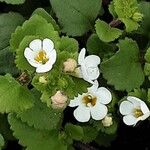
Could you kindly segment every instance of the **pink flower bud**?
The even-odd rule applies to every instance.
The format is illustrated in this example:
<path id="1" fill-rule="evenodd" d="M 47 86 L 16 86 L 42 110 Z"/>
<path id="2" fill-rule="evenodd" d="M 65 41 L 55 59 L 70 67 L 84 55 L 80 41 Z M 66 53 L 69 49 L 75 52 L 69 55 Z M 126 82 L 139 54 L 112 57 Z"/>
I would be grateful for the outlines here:
<path id="1" fill-rule="evenodd" d="M 68 58 L 70 59 L 66 59 L 68 60 L 63 63 L 64 67 L 64 72 L 73 72 L 77 66 L 77 64 L 76 60 L 72 59 L 73 58 Z"/>
<path id="2" fill-rule="evenodd" d="M 68 99 L 66 95 L 64 95 L 61 91 L 57 91 L 56 94 L 51 97 L 52 103 L 52 107 L 55 109 L 64 108 L 66 105 L 67 99 Z"/>

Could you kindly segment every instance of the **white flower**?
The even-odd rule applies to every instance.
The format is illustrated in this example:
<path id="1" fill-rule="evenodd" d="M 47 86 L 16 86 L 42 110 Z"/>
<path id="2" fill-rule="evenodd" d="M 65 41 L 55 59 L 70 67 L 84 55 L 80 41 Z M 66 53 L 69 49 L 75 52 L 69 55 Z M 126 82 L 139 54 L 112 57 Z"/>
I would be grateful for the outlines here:
<path id="1" fill-rule="evenodd" d="M 86 81 L 93 84 L 94 83 L 93 81 L 97 79 L 99 77 L 100 73 L 98 66 L 100 63 L 100 58 L 98 56 L 94 55 L 90 55 L 86 57 L 85 56 L 86 50 L 87 49 L 83 48 L 80 53 L 78 59 L 78 63 L 80 66 L 80 77 L 84 79 Z"/>
<path id="2" fill-rule="evenodd" d="M 24 52 L 24 55 L 27 60 L 30 64 L 32 66 L 36 68 L 36 72 L 38 73 L 42 73 L 50 71 L 52 68 L 52 67 L 56 60 L 56 50 L 54 48 L 54 43 L 49 39 L 44 39 L 43 41 L 39 39 L 36 39 L 32 41 L 29 45 L 30 46 L 26 48 Z"/>
<path id="3" fill-rule="evenodd" d="M 122 102 L 121 103 L 119 109 L 121 114 L 124 115 L 123 120 L 126 125 L 136 125 L 137 122 L 143 120 L 144 120 L 150 116 L 150 111 L 145 103 L 146 102 L 144 102 L 138 98 L 137 98 L 133 96 L 129 96 L 126 98 L 128 99 Z"/>
<path id="4" fill-rule="evenodd" d="M 98 88 L 98 86 L 99 86 L 97 81 L 95 81 L 95 83 L 92 87 L 88 88 L 88 92 L 81 95 L 79 95 L 72 100 L 71 100 L 69 105 L 70 107 L 74 107 L 78 106 L 74 111 L 74 117 L 80 122 L 85 122 L 89 121 L 90 117 L 91 117 L 95 120 L 102 120 L 107 114 L 108 110 L 106 106 L 105 105 L 109 103 L 112 99 L 112 95 L 111 95 L 110 91 L 103 87 Z"/>

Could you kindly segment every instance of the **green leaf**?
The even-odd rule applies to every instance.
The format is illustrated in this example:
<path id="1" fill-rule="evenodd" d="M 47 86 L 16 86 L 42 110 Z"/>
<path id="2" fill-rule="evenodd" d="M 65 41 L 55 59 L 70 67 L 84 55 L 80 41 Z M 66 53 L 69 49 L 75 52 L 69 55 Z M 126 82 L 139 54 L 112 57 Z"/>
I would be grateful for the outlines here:
<path id="1" fill-rule="evenodd" d="M 135 90 L 127 94 L 130 96 L 134 96 L 137 97 L 142 100 L 145 101 L 147 100 L 147 93 L 145 89 L 133 89 Z"/>
<path id="2" fill-rule="evenodd" d="M 141 27 L 139 29 L 141 32 L 147 35 L 149 35 L 150 33 L 150 14 L 149 16 L 150 12 L 150 2 L 141 2 L 139 5 L 139 9 L 142 14 L 144 15 L 143 19 L 141 23 Z"/>
<path id="3" fill-rule="evenodd" d="M 19 5 L 17 4 L 22 4 L 26 1 L 24 0 L 0 0 L 0 2 L 4 2 L 8 4 L 10 4 L 17 5 L 15 4 Z"/>
<path id="4" fill-rule="evenodd" d="M 82 141 L 85 143 L 89 143 L 93 141 L 94 141 L 98 134 L 97 130 L 94 128 L 90 126 L 82 126 L 84 133 L 84 135 Z"/>
<path id="5" fill-rule="evenodd" d="M 15 30 L 15 34 L 14 32 L 11 37 L 10 44 L 12 50 L 14 53 L 18 49 L 21 42 L 26 36 L 35 36 L 42 39 L 46 38 L 50 38 L 55 44 L 55 47 L 59 46 L 58 45 L 59 37 L 58 32 L 54 30 L 54 28 L 52 24 L 47 22 L 48 21 L 44 19 L 44 18 L 39 15 L 36 14 L 32 16 L 29 20 L 25 21 L 23 25 L 16 28 L 18 29 Z"/>
<path id="6" fill-rule="evenodd" d="M 114 44 L 106 43 L 100 40 L 96 34 L 92 34 L 89 38 L 87 42 L 87 49 L 89 53 L 89 54 L 94 55 L 92 54 L 100 56 L 100 58 L 104 60 L 105 59 L 107 59 L 111 57 L 116 51 L 116 45 Z"/>
<path id="7" fill-rule="evenodd" d="M 48 23 L 51 23 L 56 31 L 59 31 L 59 27 L 56 22 L 49 13 L 42 8 L 38 8 L 31 14 L 34 15 L 36 14 L 42 16 L 43 18 L 47 20 Z"/>
<path id="8" fill-rule="evenodd" d="M 4 140 L 3 136 L 0 134 L 0 150 L 2 149 L 5 143 Z"/>
<path id="9" fill-rule="evenodd" d="M 143 71 L 141 67 L 141 65 L 139 61 L 139 49 L 136 42 L 130 39 L 126 38 L 125 40 L 120 40 L 118 45 L 119 49 L 119 51 L 113 56 L 109 59 L 103 62 L 102 61 L 101 68 L 103 75 L 103 77 L 107 80 L 108 84 L 113 85 L 114 85 L 116 90 L 122 90 L 130 91 L 135 88 L 139 88 L 141 84 L 142 84 L 144 80 L 144 76 Z"/>
<path id="10" fill-rule="evenodd" d="M 119 37 L 122 33 L 123 32 L 119 29 L 111 27 L 106 23 L 105 22 L 98 19 L 96 22 L 95 28 L 96 26 L 96 32 L 98 36 L 101 40 L 105 42 L 109 42 L 113 41 Z"/>
<path id="11" fill-rule="evenodd" d="M 117 136 L 118 135 L 112 135 L 114 134 L 110 135 L 106 134 L 101 132 L 99 132 L 99 134 L 96 139 L 95 142 L 100 146 L 108 147 L 111 146 L 111 142 L 115 140 Z"/>
<path id="12" fill-rule="evenodd" d="M 86 33 L 87 31 L 91 30 L 95 20 L 100 10 L 102 1 L 100 0 L 77 0 L 79 1 L 73 0 L 50 0 L 52 7 L 54 11 L 55 12 L 59 22 L 62 27 L 62 32 L 67 33 L 67 35 L 76 36 L 80 36 Z"/>
<path id="13" fill-rule="evenodd" d="M 149 107 L 150 107 L 150 89 L 149 87 L 147 97 L 147 101 L 146 101 Z"/>
<path id="14" fill-rule="evenodd" d="M 79 48 L 79 44 L 78 43 L 75 39 L 67 37 L 64 37 L 64 35 L 61 39 L 60 44 L 60 48 L 59 46 L 60 51 L 66 51 L 72 53 L 77 53 Z"/>
<path id="15" fill-rule="evenodd" d="M 124 23 L 126 27 L 126 31 L 129 32 L 133 31 L 134 30 L 138 30 L 136 29 L 140 26 L 139 23 L 142 20 L 143 16 L 140 12 L 138 8 L 138 5 L 137 0 L 115 0 L 113 1 L 114 3 L 114 7 L 115 11 L 118 16 L 119 19 Z"/>
<path id="16" fill-rule="evenodd" d="M 34 106 L 32 108 L 25 111 L 17 114 L 17 117 L 22 118 L 20 119 L 24 122 L 27 122 L 29 126 L 33 126 L 37 129 L 45 129 L 50 130 L 54 129 L 58 130 L 59 128 L 59 124 L 61 123 L 62 115 L 61 113 L 51 108 L 48 108 L 45 104 L 40 101 L 40 98 L 41 94 L 39 94 L 35 89 L 32 93 L 34 94 L 36 99 L 35 98 Z"/>
<path id="17" fill-rule="evenodd" d="M 83 129 L 81 126 L 70 124 L 72 123 L 68 123 L 67 125 L 66 123 L 65 130 L 66 134 L 72 138 L 73 139 L 78 141 L 82 139 L 84 134 Z"/>
<path id="18" fill-rule="evenodd" d="M 0 51 L 0 74 L 3 75 L 7 73 L 9 73 L 13 75 L 17 75 L 19 72 L 16 67 L 16 66 L 14 62 L 15 60 L 13 54 L 10 50 L 9 47 L 6 48 Z"/>
<path id="19" fill-rule="evenodd" d="M 7 47 L 9 46 L 9 42 L 11 35 L 12 32 L 14 32 L 17 26 L 22 24 L 24 21 L 24 19 L 20 14 L 16 13 L 10 12 L 8 13 L 0 14 L 0 50 L 2 50 Z"/>
<path id="20" fill-rule="evenodd" d="M 26 124 L 22 122 L 18 119 L 17 119 L 15 115 L 9 113 L 8 120 L 11 126 L 11 129 L 15 132 L 13 133 L 16 138 L 19 139 L 19 143 L 23 146 L 28 148 L 25 150 L 53 150 L 57 149 L 62 150 L 67 150 L 67 146 L 63 143 L 62 139 L 59 138 L 59 135 L 57 131 L 55 130 L 48 131 L 46 130 L 39 130 L 29 126 Z"/>
<path id="21" fill-rule="evenodd" d="M 150 47 L 149 47 L 146 52 L 145 57 L 144 57 L 146 61 L 144 68 L 144 73 L 145 71 L 146 76 L 150 76 Z"/>
<path id="22" fill-rule="evenodd" d="M 5 113 L 12 112 L 18 112 L 23 111 L 32 107 L 33 105 L 33 101 L 34 97 L 33 96 L 27 88 L 22 86 L 13 78 L 8 74 L 4 76 L 0 76 L 0 112 L 2 113 L 7 112 Z"/>
<path id="23" fill-rule="evenodd" d="M 8 124 L 7 114 L 0 114 L 0 123 L 1 121 L 0 126 L 0 132 L 3 136 L 6 141 L 13 141 L 15 139 L 13 135 L 12 136 L 12 131 L 11 131 L 9 123 Z"/>
<path id="24" fill-rule="evenodd" d="M 138 29 L 139 25 L 138 23 L 130 19 L 125 18 L 121 18 L 123 19 L 119 19 L 126 25 L 126 31 L 129 32 L 133 31 Z"/>
<path id="25" fill-rule="evenodd" d="M 93 121 L 93 127 L 98 131 L 102 132 L 102 133 L 110 135 L 111 133 L 111 135 L 116 133 L 117 132 L 118 124 L 115 117 L 112 116 L 112 120 L 113 124 L 112 125 L 108 127 L 104 127 L 103 123 L 101 122 L 103 121 Z"/>
<path id="26" fill-rule="evenodd" d="M 109 11 L 113 17 L 113 18 L 117 18 L 117 15 L 114 8 L 114 2 L 112 0 L 111 3 L 109 5 Z"/>

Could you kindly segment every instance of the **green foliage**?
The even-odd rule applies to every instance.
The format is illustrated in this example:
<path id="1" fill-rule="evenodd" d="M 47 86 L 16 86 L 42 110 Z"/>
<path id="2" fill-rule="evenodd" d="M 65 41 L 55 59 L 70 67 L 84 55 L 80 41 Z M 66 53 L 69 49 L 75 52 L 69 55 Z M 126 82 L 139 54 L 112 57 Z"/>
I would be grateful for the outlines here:
<path id="1" fill-rule="evenodd" d="M 22 118 L 20 119 L 24 122 L 28 122 L 26 123 L 30 126 L 34 126 L 37 129 L 42 129 L 51 130 L 53 129 L 58 130 L 59 128 L 60 122 L 61 124 L 62 114 L 56 110 L 51 109 L 53 108 L 48 108 L 45 104 L 40 101 L 40 94 L 35 90 L 32 92 L 35 96 L 34 106 L 32 108 L 25 111 L 17 114 L 17 117 Z"/>
<path id="2" fill-rule="evenodd" d="M 33 105 L 33 101 L 34 97 L 33 96 L 27 88 L 20 85 L 12 76 L 8 74 L 4 76 L 0 76 L 0 112 L 2 113 L 7 112 L 5 113 L 12 112 L 18 112 L 23 111 L 32 107 Z"/>
<path id="3" fill-rule="evenodd" d="M 73 53 L 77 53 L 79 48 L 79 44 L 78 43 L 75 39 L 67 37 L 64 37 L 64 35 L 61 39 L 59 48 L 61 52 L 62 51 L 65 51 Z"/>
<path id="4" fill-rule="evenodd" d="M 118 126 L 118 125 L 117 121 L 115 117 L 114 118 L 112 114 L 112 120 L 113 124 L 108 127 L 104 127 L 104 126 L 102 122 L 103 121 L 93 121 L 93 126 L 96 130 L 105 134 L 111 135 L 116 134 Z"/>
<path id="5" fill-rule="evenodd" d="M 113 41 L 119 37 L 122 33 L 123 32 L 119 29 L 111 27 L 105 22 L 100 20 L 97 20 L 96 23 L 95 28 L 96 26 L 96 32 L 98 36 L 101 40 L 105 42 L 109 42 Z"/>
<path id="6" fill-rule="evenodd" d="M 150 105 L 150 87 L 148 90 L 147 99 L 147 103 L 149 107 Z"/>
<path id="7" fill-rule="evenodd" d="M 100 132 L 99 131 L 99 135 L 97 137 L 95 141 L 99 146 L 103 146 L 107 147 L 111 146 L 111 143 L 114 139 L 115 141 L 116 135 L 117 134 L 108 135 L 104 133 Z"/>
<path id="8" fill-rule="evenodd" d="M 89 54 L 93 54 L 97 55 L 102 59 L 104 59 L 102 60 L 106 59 L 110 57 L 115 53 L 116 47 L 114 44 L 106 43 L 100 40 L 96 34 L 92 34 L 89 38 L 87 42 L 87 49 L 89 53 Z"/>
<path id="9" fill-rule="evenodd" d="M 72 138 L 72 139 L 77 140 L 77 141 L 82 139 L 84 134 L 83 129 L 81 126 L 70 124 L 72 123 L 69 123 L 65 125 L 65 130 L 66 134 Z"/>
<path id="10" fill-rule="evenodd" d="M 13 141 L 15 139 L 12 134 L 12 132 L 10 128 L 10 126 L 7 119 L 7 114 L 0 114 L 0 123 L 1 121 L 0 126 L 0 132 L 3 136 L 6 141 Z"/>
<path id="11" fill-rule="evenodd" d="M 56 149 L 63 150 L 67 150 L 67 146 L 64 144 L 62 139 L 60 138 L 59 137 L 58 131 L 54 130 L 49 131 L 45 130 L 39 130 L 29 126 L 26 124 L 22 122 L 18 119 L 16 117 L 14 114 L 9 114 L 8 119 L 12 129 L 14 133 L 13 133 L 16 138 L 19 139 L 19 143 L 25 147 L 27 147 L 27 149 L 25 150 L 52 150 Z"/>
<path id="12" fill-rule="evenodd" d="M 17 26 L 22 24 L 24 22 L 24 18 L 18 13 L 10 12 L 8 13 L 0 14 L 0 50 L 2 50 L 7 47 L 9 46 L 9 42 L 11 35 L 12 32 L 14 32 Z"/>
<path id="13" fill-rule="evenodd" d="M 76 60 L 77 62 L 78 48 L 78 43 L 75 39 L 67 37 L 62 37 L 60 41 L 59 48 L 60 52 L 59 50 L 57 54 L 57 59 L 55 64 L 53 68 L 50 72 L 41 75 L 39 74 L 35 75 L 32 81 L 32 85 L 37 89 L 43 93 L 42 97 L 41 98 L 42 102 L 48 103 L 47 104 L 47 106 L 50 107 L 51 105 L 51 96 L 53 96 L 58 90 L 63 91 L 64 94 L 67 95 L 67 96 L 69 100 L 73 98 L 79 94 L 79 93 L 81 94 L 87 91 L 87 87 L 90 85 L 87 82 L 82 79 L 77 78 L 68 74 L 64 72 L 63 71 L 63 64 L 68 58 L 72 58 Z M 40 83 L 39 79 L 42 76 L 47 79 L 47 83 Z M 80 86 L 76 86 L 79 84 L 80 84 Z"/>
<path id="14" fill-rule="evenodd" d="M 19 5 L 17 4 L 22 4 L 26 1 L 24 0 L 0 0 L 0 2 L 4 2 L 8 4 Z"/>
<path id="15" fill-rule="evenodd" d="M 117 15 L 114 8 L 114 2 L 112 0 L 111 3 L 109 5 L 109 11 L 113 17 L 113 18 L 117 18 Z"/>
<path id="16" fill-rule="evenodd" d="M 59 31 L 59 27 L 56 22 L 48 12 L 47 12 L 42 8 L 38 8 L 31 14 L 34 15 L 36 14 L 39 15 L 45 19 L 45 21 L 46 19 L 48 23 L 51 23 L 56 31 Z"/>
<path id="17" fill-rule="evenodd" d="M 82 126 L 84 134 L 82 141 L 85 143 L 89 143 L 96 139 L 96 138 L 98 134 L 97 130 L 91 126 Z"/>
<path id="18" fill-rule="evenodd" d="M 12 32 L 14 32 L 17 26 L 22 24 L 24 22 L 24 18 L 18 13 L 10 12 L 8 13 L 0 14 L 0 45 L 0 74 L 11 73 L 13 75 L 19 74 L 18 73 L 18 71 L 14 63 L 14 57 L 12 53 L 11 54 L 9 46 L 9 42 L 11 35 Z"/>
<path id="19" fill-rule="evenodd" d="M 133 89 L 135 90 L 129 93 L 128 94 L 128 95 L 137 97 L 144 101 L 148 100 L 147 99 L 147 91 L 144 89 Z"/>
<path id="20" fill-rule="evenodd" d="M 150 3 L 148 2 L 141 2 L 139 5 L 139 9 L 140 11 L 143 15 L 144 16 L 142 22 L 141 23 L 141 27 L 139 29 L 140 32 L 149 36 L 150 32 L 150 14 L 149 16 L 150 12 Z"/>
<path id="21" fill-rule="evenodd" d="M 139 61 L 139 49 L 135 41 L 127 38 L 124 40 L 120 40 L 118 45 L 119 49 L 119 51 L 113 56 L 109 59 L 103 62 L 102 61 L 101 68 L 103 75 L 103 77 L 107 80 L 108 84 L 113 85 L 114 85 L 116 90 L 123 90 L 130 91 L 135 88 L 139 88 L 141 84 L 142 84 L 144 80 L 144 76 L 143 71 L 141 67 L 141 65 Z M 136 79 L 135 77 L 136 74 Z"/>
<path id="22" fill-rule="evenodd" d="M 13 75 L 17 75 L 19 72 L 16 67 L 14 61 L 14 56 L 12 52 L 10 51 L 9 47 L 6 48 L 0 51 L 0 72 L 1 76 L 3 74 L 9 73 Z"/>
<path id="23" fill-rule="evenodd" d="M 4 140 L 3 136 L 0 134 L 0 150 L 2 149 L 5 143 Z"/>
<path id="24" fill-rule="evenodd" d="M 144 68 L 145 75 L 149 77 L 150 76 L 150 48 L 148 48 L 146 52 L 145 57 L 144 57 L 146 61 Z M 149 79 L 150 79 L 150 78 L 149 78 Z"/>
<path id="25" fill-rule="evenodd" d="M 94 1 L 88 0 L 77 0 L 79 1 L 73 0 L 50 0 L 52 7 L 57 16 L 62 27 L 62 32 L 67 33 L 67 35 L 76 36 L 80 36 L 92 29 L 92 26 L 100 10 L 101 6 L 101 0 L 92 0 Z"/>
<path id="26" fill-rule="evenodd" d="M 35 71 L 35 67 L 34 69 L 27 61 L 24 56 L 24 52 L 25 48 L 29 45 L 31 41 L 38 38 L 39 39 L 49 38 L 54 42 L 55 46 L 56 50 L 57 49 L 58 43 L 60 39 L 59 38 L 58 32 L 54 30 L 54 28 L 52 24 L 47 22 L 48 21 L 38 15 L 33 15 L 29 20 L 24 23 L 22 27 L 18 27 L 15 32 L 15 33 L 12 34 L 12 37 L 10 42 L 11 48 L 14 52 L 15 50 L 17 54 L 16 56 L 16 60 L 15 61 L 18 68 L 23 71 L 26 70 L 29 72 L 31 72 Z"/>
<path id="27" fill-rule="evenodd" d="M 116 13 L 118 16 L 119 20 L 120 20 L 124 23 L 126 27 L 126 31 L 129 32 L 136 30 L 137 30 L 140 25 L 139 24 L 139 23 L 142 19 L 143 15 L 140 12 L 138 8 L 138 5 L 137 0 L 113 0 L 114 4 L 114 9 Z"/>
<path id="28" fill-rule="evenodd" d="M 39 15 L 36 15 L 36 14 L 32 16 L 29 20 L 25 21 L 23 25 L 18 27 L 17 28 L 15 32 L 15 33 L 12 34 L 11 38 L 10 45 L 12 49 L 12 51 L 16 52 L 15 51 L 17 50 L 18 51 L 20 50 L 18 49 L 21 42 L 26 36 L 37 36 L 35 37 L 43 39 L 45 38 L 49 38 L 54 42 L 56 47 L 57 47 L 59 39 L 59 37 L 58 32 L 54 30 L 54 28 L 52 24 L 47 22 L 48 21 L 44 19 L 44 18 Z"/>

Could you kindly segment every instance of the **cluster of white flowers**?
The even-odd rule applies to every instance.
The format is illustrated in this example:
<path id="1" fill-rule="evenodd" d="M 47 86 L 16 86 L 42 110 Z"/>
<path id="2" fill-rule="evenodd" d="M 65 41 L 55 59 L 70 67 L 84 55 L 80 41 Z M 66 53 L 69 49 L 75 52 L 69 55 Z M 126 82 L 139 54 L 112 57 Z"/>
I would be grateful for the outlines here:
<path id="1" fill-rule="evenodd" d="M 100 74 L 100 71 L 98 66 L 100 63 L 100 58 L 95 55 L 90 55 L 86 57 L 86 50 L 84 47 L 80 52 L 78 58 L 78 62 L 70 57 L 64 64 L 64 72 L 74 72 L 77 77 L 82 78 L 93 85 L 89 89 L 88 87 L 88 92 L 78 96 L 71 100 L 69 106 L 72 107 L 78 107 L 74 111 L 74 117 L 80 122 L 87 122 L 91 118 L 95 120 L 102 120 L 103 126 L 108 127 L 113 124 L 112 118 L 108 114 L 108 109 L 106 105 L 110 103 L 112 99 L 112 95 L 110 91 L 104 87 L 100 87 L 97 80 Z M 24 51 L 24 55 L 27 60 L 31 66 L 35 67 L 37 73 L 44 73 L 50 71 L 56 61 L 57 55 L 56 51 L 54 48 L 54 44 L 52 40 L 48 39 L 41 40 L 39 39 L 34 39 Z M 150 111 L 147 106 L 143 101 L 138 98 L 132 96 L 128 96 L 126 101 L 121 102 L 119 109 L 120 112 L 123 116 L 123 120 L 126 125 L 136 125 L 138 121 L 147 119 L 150 115 Z M 61 93 L 61 91 L 57 91 L 56 94 L 51 97 L 52 101 L 52 108 L 64 108 L 67 104 L 67 96 Z M 42 83 L 47 83 L 46 79 L 42 76 L 38 81 Z"/>

